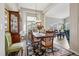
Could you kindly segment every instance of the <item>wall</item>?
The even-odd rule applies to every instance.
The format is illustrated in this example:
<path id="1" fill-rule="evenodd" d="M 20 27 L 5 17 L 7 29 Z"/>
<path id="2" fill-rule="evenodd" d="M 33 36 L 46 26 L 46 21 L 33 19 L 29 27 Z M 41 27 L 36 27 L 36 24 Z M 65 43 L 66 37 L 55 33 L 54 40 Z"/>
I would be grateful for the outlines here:
<path id="1" fill-rule="evenodd" d="M 5 22 L 4 15 L 4 4 L 0 4 L 0 56 L 5 56 L 5 34 L 4 36 L 5 32 L 3 31 L 5 31 L 4 26 L 4 20 Z"/>
<path id="2" fill-rule="evenodd" d="M 25 16 L 29 15 L 32 16 L 37 16 L 37 20 L 43 20 L 41 21 L 45 20 L 43 19 L 44 17 L 42 12 L 40 11 L 33 10 L 25 8 L 20 8 L 21 13 L 22 12 L 24 12 L 28 15 Z M 43 22 L 43 23 L 44 23 L 45 22 Z"/>
<path id="3" fill-rule="evenodd" d="M 70 28 L 70 20 L 69 22 L 70 18 L 71 17 L 68 17 L 64 19 L 65 23 L 65 30 L 69 30 Z"/>
<path id="4" fill-rule="evenodd" d="M 19 8 L 18 4 L 14 3 L 5 3 L 5 8 L 12 11 L 18 11 L 19 9 Z"/>
<path id="5" fill-rule="evenodd" d="M 71 50 L 72 50 L 79 54 L 79 4 L 75 3 L 77 4 L 70 4 L 70 46 Z"/>
<path id="6" fill-rule="evenodd" d="M 57 27 L 58 30 L 60 25 L 61 26 L 63 22 L 63 19 L 54 18 L 46 17 L 45 20 L 45 27 L 48 28 L 53 27 Z"/>
<path id="7" fill-rule="evenodd" d="M 21 22 L 22 20 L 21 25 L 22 26 L 27 25 L 27 19 L 26 17 L 29 16 L 33 16 L 31 17 L 35 16 L 33 17 L 37 16 L 37 20 L 42 20 L 43 25 L 44 24 L 44 20 L 43 17 L 44 19 L 42 12 L 41 11 L 37 11 L 29 9 L 24 8 L 20 8 L 21 18 Z M 24 30 L 24 27 L 21 27 L 21 32 L 25 31 Z M 27 30 L 27 26 L 26 27 L 26 32 Z"/>
<path id="8" fill-rule="evenodd" d="M 20 11 L 20 17 L 21 17 L 20 21 L 21 19 L 20 24 L 20 32 L 21 36 L 24 36 L 26 34 L 26 30 L 23 28 L 26 28 L 26 12 Z"/>

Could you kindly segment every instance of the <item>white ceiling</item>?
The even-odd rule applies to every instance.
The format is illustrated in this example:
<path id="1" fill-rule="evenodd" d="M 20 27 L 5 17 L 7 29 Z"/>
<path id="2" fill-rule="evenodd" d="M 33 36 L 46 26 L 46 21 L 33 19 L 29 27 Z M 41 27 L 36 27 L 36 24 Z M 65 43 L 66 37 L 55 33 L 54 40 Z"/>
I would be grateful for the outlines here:
<path id="1" fill-rule="evenodd" d="M 51 6 L 51 9 L 49 10 L 48 11 L 45 15 L 50 17 L 59 18 L 64 18 L 69 17 L 70 13 L 69 15 L 70 11 L 69 4 L 65 3 L 60 3 L 62 4 L 56 4 L 55 6 Z"/>
<path id="2" fill-rule="evenodd" d="M 23 8 L 26 8 L 36 10 L 42 11 L 43 10 L 50 4 L 48 3 L 20 3 L 19 6 Z"/>
<path id="3" fill-rule="evenodd" d="M 47 17 L 61 18 L 64 18 L 69 17 L 69 12 L 70 14 L 69 9 L 69 4 L 67 3 L 57 3 L 59 4 L 55 3 L 51 3 L 53 4 L 47 3 L 20 3 L 19 6 L 23 8 L 26 8 L 35 10 L 44 11 L 42 12 L 46 11 L 45 14 Z M 49 7 L 50 7 L 50 8 L 49 9 Z"/>

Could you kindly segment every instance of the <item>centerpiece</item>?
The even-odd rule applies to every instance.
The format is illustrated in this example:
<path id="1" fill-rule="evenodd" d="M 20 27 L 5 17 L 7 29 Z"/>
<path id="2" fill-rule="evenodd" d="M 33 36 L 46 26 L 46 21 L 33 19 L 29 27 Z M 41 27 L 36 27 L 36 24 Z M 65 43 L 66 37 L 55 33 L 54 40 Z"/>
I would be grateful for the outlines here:
<path id="1" fill-rule="evenodd" d="M 38 22 L 37 23 L 37 28 L 39 31 L 40 34 L 40 31 L 43 27 L 42 22 L 40 21 Z"/>

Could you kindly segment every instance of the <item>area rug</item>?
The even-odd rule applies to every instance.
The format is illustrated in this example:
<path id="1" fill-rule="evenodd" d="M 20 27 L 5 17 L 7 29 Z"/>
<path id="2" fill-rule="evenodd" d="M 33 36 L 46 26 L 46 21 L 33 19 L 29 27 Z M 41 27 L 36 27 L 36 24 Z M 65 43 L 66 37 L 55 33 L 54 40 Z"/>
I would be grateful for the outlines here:
<path id="1" fill-rule="evenodd" d="M 60 46 L 54 43 L 54 49 L 53 47 L 54 51 L 54 54 L 51 53 L 51 52 L 46 55 L 49 56 L 78 56 L 76 54 Z"/>
<path id="2" fill-rule="evenodd" d="M 79 56 L 74 53 L 60 46 L 56 44 L 54 44 L 54 49 L 53 47 L 54 53 L 55 54 L 53 54 L 51 49 L 47 49 L 47 53 L 43 52 L 43 54 L 41 55 L 35 54 L 34 50 L 33 52 L 33 47 L 31 46 L 32 45 L 28 46 L 28 49 L 27 53 L 28 51 L 28 56 Z M 39 51 L 39 53 L 40 53 L 40 52 Z"/>

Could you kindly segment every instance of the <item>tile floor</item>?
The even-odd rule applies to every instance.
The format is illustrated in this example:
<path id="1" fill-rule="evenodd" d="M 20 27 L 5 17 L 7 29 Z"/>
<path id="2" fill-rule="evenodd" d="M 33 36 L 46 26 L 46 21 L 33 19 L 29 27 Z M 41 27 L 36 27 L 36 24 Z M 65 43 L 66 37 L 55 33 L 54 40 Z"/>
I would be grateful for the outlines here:
<path id="1" fill-rule="evenodd" d="M 67 40 L 65 36 L 64 39 L 58 39 L 56 36 L 54 39 L 54 43 L 55 43 L 67 49 L 71 48 L 69 46 L 68 40 Z"/>

